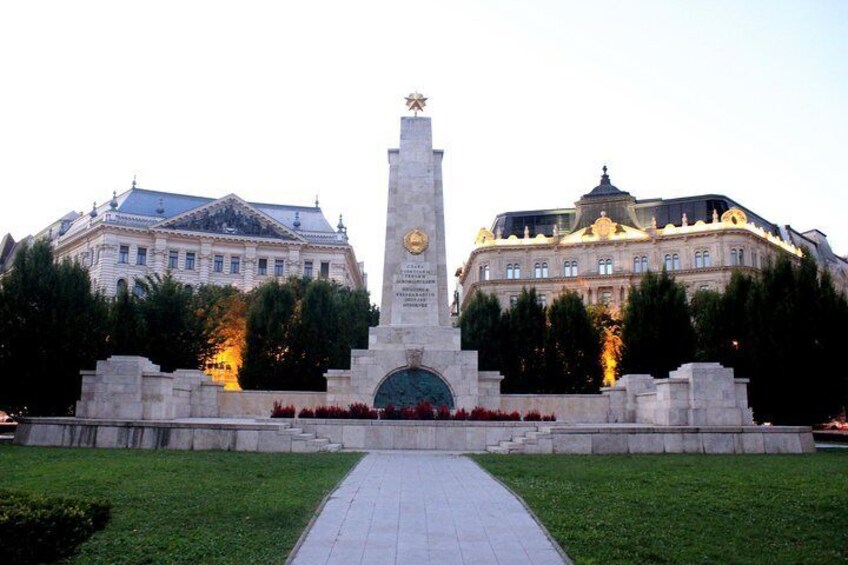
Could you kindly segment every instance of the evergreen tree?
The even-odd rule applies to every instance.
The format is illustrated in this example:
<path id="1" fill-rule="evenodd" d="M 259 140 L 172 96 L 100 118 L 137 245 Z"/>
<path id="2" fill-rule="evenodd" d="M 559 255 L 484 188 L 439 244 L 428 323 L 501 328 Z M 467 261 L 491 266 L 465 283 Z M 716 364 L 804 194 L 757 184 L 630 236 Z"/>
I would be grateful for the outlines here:
<path id="1" fill-rule="evenodd" d="M 721 344 L 726 338 L 725 319 L 723 313 L 723 307 L 722 294 L 718 292 L 709 290 L 699 290 L 694 295 L 690 304 L 696 338 L 695 360 L 703 362 L 718 362 L 722 357 Z"/>
<path id="2" fill-rule="evenodd" d="M 31 415 L 66 415 L 72 413 L 74 403 L 80 396 L 80 369 L 94 369 L 95 361 L 104 356 L 106 345 L 107 305 L 101 295 L 93 294 L 87 270 L 66 260 L 59 264 L 54 263 L 51 245 L 45 241 L 38 241 L 28 248 L 21 249 L 16 255 L 11 272 L 0 281 L 0 407 L 11 412 L 25 411 Z"/>
<path id="3" fill-rule="evenodd" d="M 501 359 L 502 353 L 501 341 L 502 333 L 502 314 L 499 302 L 496 296 L 487 294 L 477 291 L 470 301 L 460 317 L 459 323 L 461 330 L 461 349 L 466 350 L 476 350 L 478 354 L 478 363 L 481 370 L 499 371 L 503 368 Z"/>
<path id="4" fill-rule="evenodd" d="M 664 271 L 659 275 L 649 272 L 643 276 L 638 287 L 632 289 L 623 317 L 622 337 L 624 350 L 622 359 L 623 373 L 646 373 L 658 378 L 666 378 L 671 370 L 693 360 L 695 339 L 685 289 Z"/>
<path id="5" fill-rule="evenodd" d="M 504 393 L 523 393 L 544 390 L 545 366 L 544 345 L 546 328 L 545 308 L 538 303 L 535 287 L 528 290 L 524 288 L 513 306 L 503 314 L 502 369 L 505 377 L 501 387 Z"/>
<path id="6" fill-rule="evenodd" d="M 269 281 L 253 291 L 254 295 L 248 308 L 242 364 L 238 377 L 240 386 L 246 390 L 254 389 L 267 390 L 288 388 L 285 378 L 289 372 L 286 367 L 296 365 L 289 361 L 289 335 L 294 324 L 295 304 L 295 294 L 290 285 L 281 284 L 276 281 Z"/>
<path id="7" fill-rule="evenodd" d="M 546 343 L 546 352 L 548 380 L 542 392 L 555 393 L 598 393 L 602 380 L 602 373 L 600 361 L 601 351 L 601 336 L 598 330 L 593 324 L 580 296 L 573 292 L 566 292 L 558 297 L 548 309 L 548 318 L 549 322 Z"/>
<path id="8" fill-rule="evenodd" d="M 112 355 L 144 355 L 145 351 L 143 321 L 139 312 L 139 308 L 136 297 L 129 293 L 126 288 L 122 288 L 112 302 L 109 309 L 109 350 Z"/>

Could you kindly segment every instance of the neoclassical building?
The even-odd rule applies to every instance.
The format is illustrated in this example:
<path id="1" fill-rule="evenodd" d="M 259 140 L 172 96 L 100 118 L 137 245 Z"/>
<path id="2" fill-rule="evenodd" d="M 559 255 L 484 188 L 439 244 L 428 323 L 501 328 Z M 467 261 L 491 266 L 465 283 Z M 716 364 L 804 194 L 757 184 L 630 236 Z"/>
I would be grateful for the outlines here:
<path id="1" fill-rule="evenodd" d="M 576 202 L 574 208 L 509 212 L 498 215 L 490 228 L 478 231 L 475 247 L 458 274 L 459 305 L 463 308 L 477 290 L 496 295 L 504 309 L 515 301 L 523 288 L 535 287 L 541 303 L 548 304 L 562 291 L 571 290 L 581 295 L 586 304 L 606 303 L 617 309 L 626 302 L 629 290 L 645 272 L 666 269 L 692 293 L 701 289 L 721 290 L 727 284 L 734 269 L 758 271 L 781 252 L 798 258 L 805 252 L 812 253 L 820 265 L 832 273 L 837 289 L 848 290 L 848 261 L 831 250 L 825 234 L 817 230 L 798 232 L 788 225 L 773 224 L 730 198 L 719 195 L 705 195 L 663 200 L 659 198 L 640 200 L 613 185 L 604 166 L 600 183 Z"/>
<path id="2" fill-rule="evenodd" d="M 46 238 L 53 244 L 57 260 L 69 258 L 87 267 L 94 286 L 108 296 L 114 296 L 121 287 L 139 291 L 136 281 L 148 275 L 170 272 L 184 284 L 195 286 L 206 284 L 231 285 L 246 291 L 267 280 L 300 276 L 330 279 L 350 288 L 364 288 L 366 284 L 363 264 L 358 263 L 341 218 L 336 228 L 332 228 L 316 202 L 315 207 L 247 202 L 233 194 L 218 199 L 142 189 L 133 181 L 132 188 L 86 213 L 70 213 L 37 234 L 35 238 Z M 5 269 L 11 268 L 14 252 L 19 246 L 7 235 L 0 243 L 0 265 Z"/>

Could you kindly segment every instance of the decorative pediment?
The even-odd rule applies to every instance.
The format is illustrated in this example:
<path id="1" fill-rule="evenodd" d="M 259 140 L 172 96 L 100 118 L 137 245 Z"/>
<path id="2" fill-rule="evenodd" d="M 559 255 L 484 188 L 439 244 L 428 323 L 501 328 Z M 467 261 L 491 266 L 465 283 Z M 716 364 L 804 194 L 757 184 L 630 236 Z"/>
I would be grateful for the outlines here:
<path id="1" fill-rule="evenodd" d="M 230 195 L 207 205 L 163 221 L 153 226 L 154 229 L 175 230 L 237 236 L 257 237 L 290 240 L 302 240 L 302 237 L 234 195 Z"/>

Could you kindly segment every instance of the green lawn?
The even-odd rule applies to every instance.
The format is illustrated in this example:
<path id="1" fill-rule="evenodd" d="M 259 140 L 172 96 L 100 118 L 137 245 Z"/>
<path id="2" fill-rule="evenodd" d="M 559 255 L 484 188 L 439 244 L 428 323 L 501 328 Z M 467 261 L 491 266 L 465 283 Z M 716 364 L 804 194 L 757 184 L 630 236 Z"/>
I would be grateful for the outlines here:
<path id="1" fill-rule="evenodd" d="M 39 494 L 102 498 L 112 502 L 112 517 L 106 528 L 84 543 L 72 563 L 146 564 L 159 563 L 283 563 L 322 499 L 360 458 L 361 454 L 267 454 L 220 452 L 181 452 L 161 451 L 47 448 L 0 446 L 0 488 Z"/>
<path id="2" fill-rule="evenodd" d="M 689 456 L 685 455 L 601 456 L 474 456 L 475 460 L 520 495 L 570 557 L 578 563 L 770 563 L 848 563 L 848 450 L 838 452 L 793 456 Z"/>

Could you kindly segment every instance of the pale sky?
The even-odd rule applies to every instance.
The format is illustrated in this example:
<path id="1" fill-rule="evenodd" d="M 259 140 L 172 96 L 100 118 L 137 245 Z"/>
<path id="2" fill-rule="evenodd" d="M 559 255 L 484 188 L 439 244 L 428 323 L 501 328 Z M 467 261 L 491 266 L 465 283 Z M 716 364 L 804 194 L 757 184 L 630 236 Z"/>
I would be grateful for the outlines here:
<path id="1" fill-rule="evenodd" d="M 567 207 L 597 184 L 602 164 L 608 164 L 613 184 L 639 198 L 724 193 L 772 222 L 825 232 L 838 255 L 848 254 L 844 169 L 848 140 L 848 1 L 566 2 L 429 1 L 425 2 L 113 2 L 2 2 L 0 10 L 0 231 L 18 239 L 41 229 L 71 210 L 86 211 L 129 187 L 134 174 L 143 188 L 216 197 L 234 193 L 249 201 L 310 205 L 316 194 L 332 226 L 343 212 L 358 259 L 365 262 L 373 301 L 379 302 L 388 179 L 387 149 L 398 145 L 399 118 L 406 113 L 403 98 L 416 89 L 428 97 L 436 147 L 445 149 L 444 178 L 449 278 L 470 252 L 476 232 L 503 211 Z"/>

